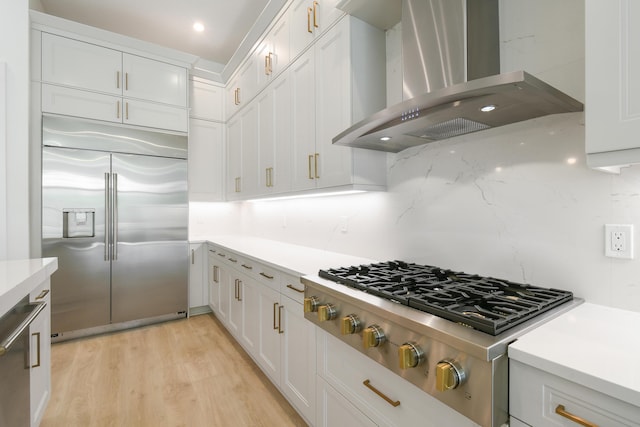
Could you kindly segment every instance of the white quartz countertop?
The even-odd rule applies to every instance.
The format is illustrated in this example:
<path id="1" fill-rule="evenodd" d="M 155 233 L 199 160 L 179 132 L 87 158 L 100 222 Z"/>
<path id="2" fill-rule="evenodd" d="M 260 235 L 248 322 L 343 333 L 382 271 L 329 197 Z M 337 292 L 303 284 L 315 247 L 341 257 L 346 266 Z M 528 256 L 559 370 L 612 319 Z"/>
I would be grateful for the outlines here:
<path id="1" fill-rule="evenodd" d="M 0 316 L 5 314 L 17 303 L 43 282 L 48 279 L 50 275 L 58 269 L 58 263 L 57 258 L 44 258 L 40 259 L 15 260 L 0 261 Z"/>
<path id="2" fill-rule="evenodd" d="M 508 354 L 509 358 L 561 377 L 573 382 L 611 396 L 635 406 L 640 406 L 640 337 L 634 328 L 640 328 L 640 313 L 585 303 L 522 336 L 514 343 L 509 346 Z"/>
<path id="3" fill-rule="evenodd" d="M 229 236 L 201 236 L 195 239 L 190 239 L 191 242 L 210 242 L 216 245 L 262 262 L 295 275 L 317 274 L 320 269 L 373 263 L 378 261 L 345 254 L 265 239 L 251 237 Z"/>

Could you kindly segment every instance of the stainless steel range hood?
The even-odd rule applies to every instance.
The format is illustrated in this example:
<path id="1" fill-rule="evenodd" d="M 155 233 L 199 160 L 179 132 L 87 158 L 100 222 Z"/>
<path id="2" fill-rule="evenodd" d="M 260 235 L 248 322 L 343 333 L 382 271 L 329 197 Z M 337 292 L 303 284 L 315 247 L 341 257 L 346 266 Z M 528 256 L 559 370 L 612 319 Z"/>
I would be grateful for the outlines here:
<path id="1" fill-rule="evenodd" d="M 381 111 L 349 128 L 333 139 L 333 144 L 391 152 L 398 152 L 410 147 L 469 133 L 552 114 L 583 111 L 583 104 L 524 71 L 499 74 L 498 0 L 403 0 L 402 12 L 403 102 Z"/>

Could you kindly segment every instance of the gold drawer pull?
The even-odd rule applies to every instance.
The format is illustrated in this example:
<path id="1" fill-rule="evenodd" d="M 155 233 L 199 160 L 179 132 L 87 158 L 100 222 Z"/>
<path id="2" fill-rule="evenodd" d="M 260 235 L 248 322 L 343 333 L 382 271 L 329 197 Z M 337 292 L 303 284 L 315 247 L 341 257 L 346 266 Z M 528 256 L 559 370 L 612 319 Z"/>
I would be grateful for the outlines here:
<path id="1" fill-rule="evenodd" d="M 370 384 L 370 380 L 368 379 L 364 381 L 363 382 L 363 386 L 364 385 L 379 396 L 380 397 L 390 404 L 391 406 L 396 407 L 400 405 L 400 401 L 394 401 L 387 396 L 372 385 Z"/>
<path id="2" fill-rule="evenodd" d="M 295 291 L 300 293 L 304 293 L 305 291 L 303 288 L 302 290 L 297 288 L 290 284 L 289 285 L 288 283 L 287 288 L 289 288 Z"/>
<path id="3" fill-rule="evenodd" d="M 249 270 L 252 270 L 253 267 L 245 264 L 242 264 L 242 267 Z"/>
<path id="4" fill-rule="evenodd" d="M 237 263 L 237 259 L 232 258 L 228 258 L 229 261 L 235 263 Z"/>
<path id="5" fill-rule="evenodd" d="M 270 275 L 269 275 L 263 272 L 260 272 L 260 275 L 268 279 L 272 280 L 275 277 Z"/>
<path id="6" fill-rule="evenodd" d="M 598 425 L 588 421 L 569 412 L 565 409 L 564 405 L 558 405 L 555 410 L 555 413 L 576 423 L 582 426 L 587 427 L 598 427 Z"/>
<path id="7" fill-rule="evenodd" d="M 35 299 L 35 300 L 39 300 L 45 298 L 46 296 L 51 291 L 48 289 L 44 289 Z"/>

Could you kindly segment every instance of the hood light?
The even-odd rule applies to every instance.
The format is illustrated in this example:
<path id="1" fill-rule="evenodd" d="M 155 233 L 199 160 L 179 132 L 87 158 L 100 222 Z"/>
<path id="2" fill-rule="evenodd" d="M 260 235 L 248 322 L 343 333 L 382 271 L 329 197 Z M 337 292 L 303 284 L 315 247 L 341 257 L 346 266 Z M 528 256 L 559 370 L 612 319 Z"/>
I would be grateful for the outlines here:
<path id="1" fill-rule="evenodd" d="M 490 112 L 496 109 L 496 105 L 492 104 L 488 105 L 487 105 L 480 108 L 480 111 L 485 112 Z"/>

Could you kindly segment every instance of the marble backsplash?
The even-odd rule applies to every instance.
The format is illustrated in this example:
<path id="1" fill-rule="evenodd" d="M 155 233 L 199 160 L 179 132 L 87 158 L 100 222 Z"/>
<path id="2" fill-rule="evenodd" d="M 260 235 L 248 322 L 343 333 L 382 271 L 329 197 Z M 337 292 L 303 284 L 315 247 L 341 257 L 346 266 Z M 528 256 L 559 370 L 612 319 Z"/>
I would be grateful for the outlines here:
<path id="1" fill-rule="evenodd" d="M 613 259 L 604 256 L 604 223 L 635 224 L 637 244 L 640 227 L 640 166 L 627 168 L 618 176 L 589 169 L 585 164 L 584 145 L 584 117 L 582 112 L 546 117 L 414 148 L 388 156 L 388 191 L 328 197 L 256 202 L 191 204 L 190 234 L 194 236 L 216 234 L 244 234 L 382 260 L 399 259 L 544 286 L 569 290 L 593 303 L 640 311 L 640 261 Z"/>

